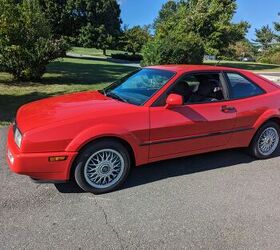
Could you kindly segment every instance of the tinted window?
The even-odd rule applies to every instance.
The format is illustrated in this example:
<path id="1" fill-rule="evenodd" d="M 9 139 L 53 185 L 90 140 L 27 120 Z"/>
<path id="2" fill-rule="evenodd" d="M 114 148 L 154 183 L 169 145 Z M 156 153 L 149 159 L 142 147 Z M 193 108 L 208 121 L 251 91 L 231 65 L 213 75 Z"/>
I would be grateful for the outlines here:
<path id="1" fill-rule="evenodd" d="M 232 99 L 243 98 L 252 96 L 259 95 L 263 93 L 263 90 L 259 87 L 247 79 L 240 75 L 236 73 L 227 73 L 231 89 L 231 97 Z"/>

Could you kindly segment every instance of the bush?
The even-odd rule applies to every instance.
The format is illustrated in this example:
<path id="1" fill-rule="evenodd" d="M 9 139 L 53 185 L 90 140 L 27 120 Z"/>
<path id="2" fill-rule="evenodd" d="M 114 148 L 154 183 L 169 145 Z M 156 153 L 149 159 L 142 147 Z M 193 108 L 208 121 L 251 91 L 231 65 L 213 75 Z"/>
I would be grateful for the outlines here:
<path id="1" fill-rule="evenodd" d="M 135 54 L 140 52 L 143 47 L 148 41 L 151 37 L 149 30 L 149 26 L 145 26 L 143 27 L 139 26 L 135 26 L 131 28 L 125 28 L 124 31 L 123 40 L 124 38 L 124 50 L 133 53 L 135 56 Z"/>
<path id="2" fill-rule="evenodd" d="M 141 61 L 143 58 L 143 56 L 139 54 L 132 55 L 128 54 L 116 53 L 117 54 L 112 54 L 111 57 L 115 59 L 125 60 L 130 61 Z"/>
<path id="3" fill-rule="evenodd" d="M 260 57 L 258 58 L 258 62 L 272 64 L 280 64 L 280 47 L 278 46 L 274 48 L 273 48 L 266 52 Z"/>
<path id="4" fill-rule="evenodd" d="M 12 74 L 16 80 L 23 81 L 37 81 L 41 79 L 46 69 L 46 65 L 51 61 L 66 54 L 68 46 L 64 39 L 60 38 L 52 38 L 51 29 L 48 22 L 40 8 L 37 0 L 24 0 L 20 3 L 16 4 L 13 0 L 0 0 L 0 17 L 0 68 L 7 72 Z"/>
<path id="5" fill-rule="evenodd" d="M 143 66 L 161 64 L 200 64 L 203 62 L 204 52 L 204 48 L 202 43 L 200 39 L 191 34 L 181 37 L 177 38 L 176 37 L 168 36 L 164 38 L 159 39 L 155 39 L 147 43 L 143 50 L 143 60 L 141 63 Z"/>

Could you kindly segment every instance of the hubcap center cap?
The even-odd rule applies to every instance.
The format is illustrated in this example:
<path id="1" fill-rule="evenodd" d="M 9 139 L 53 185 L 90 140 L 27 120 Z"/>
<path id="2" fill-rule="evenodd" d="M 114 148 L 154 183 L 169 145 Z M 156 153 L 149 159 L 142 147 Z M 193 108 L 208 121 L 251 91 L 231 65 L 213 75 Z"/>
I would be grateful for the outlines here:
<path id="1" fill-rule="evenodd" d="M 268 138 L 267 140 L 267 144 L 271 144 L 272 141 L 271 138 Z"/>
<path id="2" fill-rule="evenodd" d="M 105 166 L 101 167 L 101 172 L 102 174 L 106 174 L 110 171 L 110 167 L 107 165 L 103 165 Z"/>

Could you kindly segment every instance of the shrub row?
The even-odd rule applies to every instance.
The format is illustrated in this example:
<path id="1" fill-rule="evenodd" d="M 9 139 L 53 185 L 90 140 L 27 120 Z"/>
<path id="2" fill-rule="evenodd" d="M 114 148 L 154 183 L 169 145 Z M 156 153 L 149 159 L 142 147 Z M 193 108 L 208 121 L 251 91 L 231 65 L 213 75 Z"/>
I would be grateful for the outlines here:
<path id="1" fill-rule="evenodd" d="M 272 53 L 270 53 L 266 54 L 258 59 L 258 61 L 262 63 L 275 64 L 280 64 L 280 51 Z"/>
<path id="2" fill-rule="evenodd" d="M 280 64 L 280 46 L 278 45 L 277 45 L 264 52 L 263 55 L 258 58 L 258 62 L 272 64 Z"/>

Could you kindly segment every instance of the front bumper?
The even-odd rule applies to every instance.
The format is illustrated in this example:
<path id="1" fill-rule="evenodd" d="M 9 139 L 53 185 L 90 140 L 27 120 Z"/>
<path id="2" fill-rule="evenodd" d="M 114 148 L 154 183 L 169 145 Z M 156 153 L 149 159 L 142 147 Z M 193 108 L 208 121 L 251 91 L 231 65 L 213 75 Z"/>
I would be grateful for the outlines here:
<path id="1" fill-rule="evenodd" d="M 14 141 L 14 133 L 12 127 L 11 127 L 8 134 L 7 149 L 6 156 L 8 164 L 11 170 L 16 173 L 29 176 L 34 179 L 42 180 L 47 181 L 65 181 L 69 180 L 71 167 L 74 160 L 77 155 L 77 152 L 59 152 L 37 153 L 22 153 L 17 146 Z M 49 162 L 49 158 L 54 156 L 67 156 L 67 159 L 63 161 Z"/>

